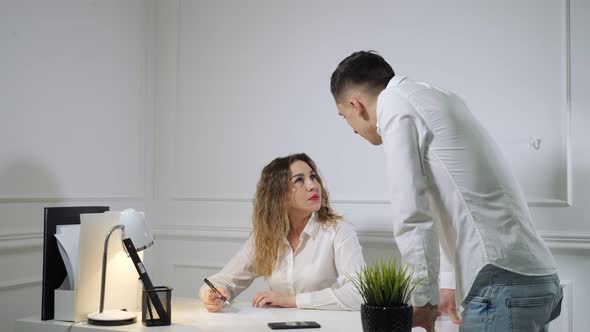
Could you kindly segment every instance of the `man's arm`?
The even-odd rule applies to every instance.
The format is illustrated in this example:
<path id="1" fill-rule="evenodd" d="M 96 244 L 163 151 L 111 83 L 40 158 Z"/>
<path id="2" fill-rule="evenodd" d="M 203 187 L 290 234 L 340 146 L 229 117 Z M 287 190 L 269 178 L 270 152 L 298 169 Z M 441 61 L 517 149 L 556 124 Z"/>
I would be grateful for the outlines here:
<path id="1" fill-rule="evenodd" d="M 458 316 L 457 312 L 455 294 L 455 287 L 456 289 L 454 268 L 447 256 L 443 252 L 441 247 L 440 272 L 440 301 L 438 307 L 438 315 L 447 314 L 455 324 L 460 324 L 461 320 Z"/>
<path id="2" fill-rule="evenodd" d="M 439 267 L 439 251 L 438 238 L 431 214 L 427 194 L 428 186 L 424 164 L 425 145 L 429 134 L 428 128 L 423 124 L 412 106 L 403 98 L 394 94 L 378 98 L 381 111 L 378 120 L 384 147 L 386 166 L 390 186 L 394 233 L 403 261 L 411 265 L 414 270 L 414 280 L 420 282 L 415 291 L 412 298 L 414 305 L 418 307 L 424 306 L 429 303 L 436 306 L 439 302 L 439 285 L 438 281 Z"/>
<path id="3" fill-rule="evenodd" d="M 440 262 L 438 238 L 431 214 L 427 195 L 428 187 L 424 160 L 427 142 L 431 135 L 426 125 L 422 123 L 414 108 L 407 100 L 396 94 L 390 94 L 379 98 L 378 106 L 382 111 L 377 118 L 383 141 L 386 164 L 386 170 L 389 180 L 393 218 L 394 235 L 403 260 L 414 268 L 414 281 L 419 283 L 412 296 L 413 306 L 413 327 L 422 327 L 428 332 L 434 331 L 434 323 L 437 317 L 439 298 L 439 287 L 438 278 Z"/>
<path id="4" fill-rule="evenodd" d="M 456 289 L 454 267 L 447 256 L 440 247 L 440 270 L 439 283 L 441 289 Z"/>

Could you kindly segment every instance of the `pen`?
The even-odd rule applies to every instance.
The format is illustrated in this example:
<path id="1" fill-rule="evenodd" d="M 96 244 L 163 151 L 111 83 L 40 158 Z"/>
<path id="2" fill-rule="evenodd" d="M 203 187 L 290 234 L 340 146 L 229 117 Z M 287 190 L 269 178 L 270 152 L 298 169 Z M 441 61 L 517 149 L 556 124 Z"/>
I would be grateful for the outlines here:
<path id="1" fill-rule="evenodd" d="M 204 278 L 203 280 L 213 291 L 219 295 L 220 295 L 221 298 L 226 304 L 231 305 L 231 304 L 228 300 L 207 278 Z"/>

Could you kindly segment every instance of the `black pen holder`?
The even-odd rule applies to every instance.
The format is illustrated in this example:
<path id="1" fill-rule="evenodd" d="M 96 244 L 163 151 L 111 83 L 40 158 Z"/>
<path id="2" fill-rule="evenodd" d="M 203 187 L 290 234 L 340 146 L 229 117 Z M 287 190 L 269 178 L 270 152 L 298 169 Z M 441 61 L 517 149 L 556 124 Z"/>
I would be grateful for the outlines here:
<path id="1" fill-rule="evenodd" d="M 146 326 L 164 326 L 171 325 L 171 296 L 172 288 L 162 286 L 154 287 L 154 290 L 149 290 L 143 289 L 142 294 L 142 323 Z"/>

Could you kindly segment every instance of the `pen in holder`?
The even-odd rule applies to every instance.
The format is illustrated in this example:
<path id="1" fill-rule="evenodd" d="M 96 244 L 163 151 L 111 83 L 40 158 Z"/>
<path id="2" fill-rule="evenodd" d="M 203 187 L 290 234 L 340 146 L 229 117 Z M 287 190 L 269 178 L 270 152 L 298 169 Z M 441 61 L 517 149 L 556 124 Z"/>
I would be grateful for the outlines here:
<path id="1" fill-rule="evenodd" d="M 162 326 L 171 325 L 171 294 L 172 288 L 163 286 L 159 286 L 149 290 L 143 289 L 142 294 L 142 323 L 146 326 Z M 154 306 L 152 299 L 155 296 L 160 299 L 161 305 L 163 307 L 164 311 L 161 317 L 158 314 L 158 312 Z"/>

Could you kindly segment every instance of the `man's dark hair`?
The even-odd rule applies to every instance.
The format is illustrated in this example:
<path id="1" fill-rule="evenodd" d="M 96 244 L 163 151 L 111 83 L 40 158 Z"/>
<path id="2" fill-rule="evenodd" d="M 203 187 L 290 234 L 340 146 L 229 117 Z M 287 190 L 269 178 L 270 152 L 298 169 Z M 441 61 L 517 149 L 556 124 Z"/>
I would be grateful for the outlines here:
<path id="1" fill-rule="evenodd" d="M 370 89 L 385 88 L 391 79 L 395 75 L 391 66 L 379 55 L 374 51 L 359 51 L 352 54 L 341 61 L 331 77 L 331 93 L 337 101 L 344 90 L 351 85 L 363 85 Z"/>

